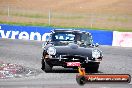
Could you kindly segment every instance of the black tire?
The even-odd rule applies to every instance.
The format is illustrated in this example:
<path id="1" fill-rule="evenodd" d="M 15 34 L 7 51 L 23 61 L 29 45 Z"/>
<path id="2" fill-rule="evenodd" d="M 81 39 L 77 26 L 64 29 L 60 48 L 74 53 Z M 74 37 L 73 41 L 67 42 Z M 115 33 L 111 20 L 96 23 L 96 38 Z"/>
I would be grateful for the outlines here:
<path id="1" fill-rule="evenodd" d="M 42 68 L 41 66 L 42 71 L 43 70 L 45 69 L 45 62 L 43 58 L 41 61 Z"/>
<path id="2" fill-rule="evenodd" d="M 47 72 L 51 72 L 52 71 L 52 67 L 54 66 L 52 66 L 45 61 L 45 67 L 44 71 Z"/>
<path id="3" fill-rule="evenodd" d="M 89 66 L 85 67 L 85 72 L 88 73 L 97 73 L 99 68 L 99 65 L 94 65 L 96 66 Z"/>

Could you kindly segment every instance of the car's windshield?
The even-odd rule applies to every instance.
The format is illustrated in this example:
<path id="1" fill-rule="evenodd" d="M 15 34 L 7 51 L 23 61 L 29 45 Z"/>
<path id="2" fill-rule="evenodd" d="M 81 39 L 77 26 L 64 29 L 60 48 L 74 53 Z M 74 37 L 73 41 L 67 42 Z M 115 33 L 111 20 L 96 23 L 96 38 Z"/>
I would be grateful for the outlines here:
<path id="1" fill-rule="evenodd" d="M 91 36 L 88 34 L 79 33 L 65 32 L 61 32 L 57 33 L 54 33 L 52 36 L 52 40 L 55 41 L 79 41 L 84 42 L 88 44 L 91 44 L 93 42 Z"/>
<path id="2" fill-rule="evenodd" d="M 82 34 L 81 37 L 81 41 L 85 42 L 87 44 L 93 44 L 92 36 L 88 34 Z"/>
<path id="3" fill-rule="evenodd" d="M 55 33 L 52 37 L 54 41 L 74 41 L 75 35 L 76 34 L 68 33 Z"/>

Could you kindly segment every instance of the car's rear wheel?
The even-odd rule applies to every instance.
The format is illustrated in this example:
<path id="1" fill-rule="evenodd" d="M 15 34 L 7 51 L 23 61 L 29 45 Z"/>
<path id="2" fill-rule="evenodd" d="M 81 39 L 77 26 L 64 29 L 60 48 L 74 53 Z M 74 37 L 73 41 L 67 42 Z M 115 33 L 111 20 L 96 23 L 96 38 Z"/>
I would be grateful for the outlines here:
<path id="1" fill-rule="evenodd" d="M 47 72 L 51 72 L 52 70 L 52 68 L 53 66 L 49 64 L 45 61 L 45 67 L 44 71 Z"/>
<path id="2" fill-rule="evenodd" d="M 45 69 L 45 62 L 43 58 L 41 61 L 42 68 L 41 66 L 42 71 L 43 70 Z"/>

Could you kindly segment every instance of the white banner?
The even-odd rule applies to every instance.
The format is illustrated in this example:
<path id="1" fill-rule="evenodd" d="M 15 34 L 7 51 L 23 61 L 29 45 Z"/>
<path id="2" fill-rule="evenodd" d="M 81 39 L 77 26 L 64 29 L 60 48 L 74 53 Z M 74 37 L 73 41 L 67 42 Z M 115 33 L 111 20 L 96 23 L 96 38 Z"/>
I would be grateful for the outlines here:
<path id="1" fill-rule="evenodd" d="M 113 41 L 112 46 L 116 46 L 127 47 L 132 47 L 132 32 L 120 32 L 114 31 L 113 34 Z"/>

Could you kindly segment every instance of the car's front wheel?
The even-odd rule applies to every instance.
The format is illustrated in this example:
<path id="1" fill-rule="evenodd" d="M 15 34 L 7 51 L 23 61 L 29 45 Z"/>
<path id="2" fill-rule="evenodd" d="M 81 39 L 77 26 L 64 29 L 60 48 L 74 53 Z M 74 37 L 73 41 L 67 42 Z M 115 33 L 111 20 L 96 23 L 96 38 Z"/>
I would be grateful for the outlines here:
<path id="1" fill-rule="evenodd" d="M 52 68 L 53 66 L 49 64 L 45 61 L 45 67 L 44 71 L 47 72 L 51 72 L 52 70 Z"/>

